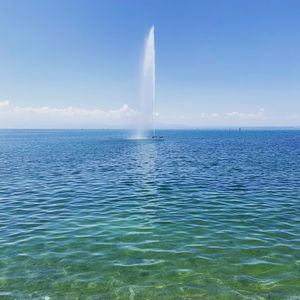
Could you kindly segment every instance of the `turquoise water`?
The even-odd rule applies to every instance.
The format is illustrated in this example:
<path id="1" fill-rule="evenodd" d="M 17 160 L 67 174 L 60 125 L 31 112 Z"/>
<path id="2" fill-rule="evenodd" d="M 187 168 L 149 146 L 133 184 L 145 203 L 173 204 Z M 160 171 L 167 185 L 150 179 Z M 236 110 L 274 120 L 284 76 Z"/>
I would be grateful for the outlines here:
<path id="1" fill-rule="evenodd" d="M 43 131 L 1 130 L 0 138 L 0 299 L 256 299 L 300 299 L 300 131 L 164 131 L 164 140 L 131 140 L 127 131 Z"/>

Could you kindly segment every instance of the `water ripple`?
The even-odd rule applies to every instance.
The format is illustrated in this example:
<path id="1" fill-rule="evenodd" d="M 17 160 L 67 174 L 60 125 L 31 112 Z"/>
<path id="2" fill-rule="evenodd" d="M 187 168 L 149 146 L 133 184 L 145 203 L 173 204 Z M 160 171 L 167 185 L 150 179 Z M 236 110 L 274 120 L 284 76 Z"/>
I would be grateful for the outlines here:
<path id="1" fill-rule="evenodd" d="M 157 141 L 126 139 L 127 131 L 0 131 L 0 299 L 215 299 L 300 299 L 300 131 L 169 131 L 161 133 L 168 138 Z"/>

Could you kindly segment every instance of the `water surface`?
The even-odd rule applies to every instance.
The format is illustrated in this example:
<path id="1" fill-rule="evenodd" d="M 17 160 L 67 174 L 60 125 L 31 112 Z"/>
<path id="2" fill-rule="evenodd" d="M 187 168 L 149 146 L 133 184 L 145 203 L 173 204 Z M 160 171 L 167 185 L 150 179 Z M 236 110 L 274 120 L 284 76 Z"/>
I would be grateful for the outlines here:
<path id="1" fill-rule="evenodd" d="M 300 299 L 300 131 L 172 131 L 158 132 L 166 137 L 162 140 L 131 140 L 127 131 L 81 130 L 42 131 L 36 130 L 1 130 L 0 138 L 0 299 L 224 299 Z"/>

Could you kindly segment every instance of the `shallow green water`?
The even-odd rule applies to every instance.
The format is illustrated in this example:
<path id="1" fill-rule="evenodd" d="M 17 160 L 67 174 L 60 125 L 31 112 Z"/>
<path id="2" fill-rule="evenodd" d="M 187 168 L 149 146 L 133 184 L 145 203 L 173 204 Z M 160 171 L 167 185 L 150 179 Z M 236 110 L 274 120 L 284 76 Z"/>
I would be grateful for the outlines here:
<path id="1" fill-rule="evenodd" d="M 300 131 L 163 131 L 164 140 L 130 140 L 126 131 L 0 131 L 0 299 L 222 299 L 300 299 Z"/>

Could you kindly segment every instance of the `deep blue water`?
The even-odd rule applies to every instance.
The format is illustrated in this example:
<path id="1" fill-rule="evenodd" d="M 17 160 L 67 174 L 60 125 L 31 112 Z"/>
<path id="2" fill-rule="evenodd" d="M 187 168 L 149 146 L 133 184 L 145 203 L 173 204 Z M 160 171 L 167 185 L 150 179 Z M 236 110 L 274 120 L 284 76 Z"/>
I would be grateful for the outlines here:
<path id="1" fill-rule="evenodd" d="M 219 299 L 300 299 L 300 130 L 249 131 L 221 130 L 161 131 L 165 138 L 160 140 L 132 140 L 128 131 L 106 130 L 0 130 L 0 299 Z"/>

